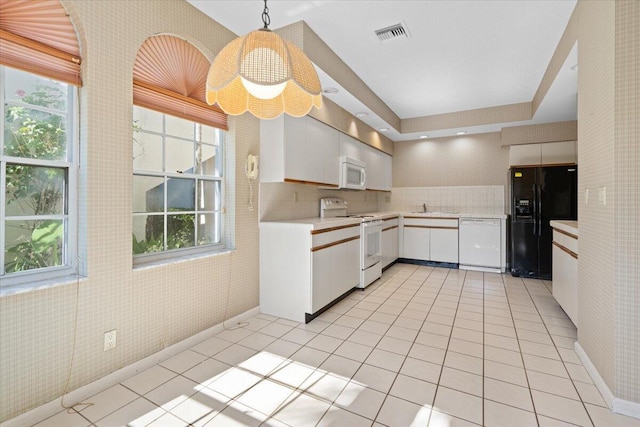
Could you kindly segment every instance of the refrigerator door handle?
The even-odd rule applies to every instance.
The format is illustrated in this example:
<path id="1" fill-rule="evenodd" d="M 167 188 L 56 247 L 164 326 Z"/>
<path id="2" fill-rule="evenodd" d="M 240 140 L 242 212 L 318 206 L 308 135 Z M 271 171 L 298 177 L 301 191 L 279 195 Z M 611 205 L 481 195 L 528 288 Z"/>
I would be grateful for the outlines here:
<path id="1" fill-rule="evenodd" d="M 537 194 L 536 198 L 537 202 L 537 210 L 538 232 L 538 236 L 542 236 L 542 217 L 541 196 L 541 191 L 542 193 L 541 185 L 537 185 Z"/>
<path id="2" fill-rule="evenodd" d="M 533 233 L 536 237 L 538 235 L 537 228 L 537 216 L 538 218 L 537 211 L 537 191 L 536 184 L 533 184 L 532 188 L 533 196 L 533 216 L 532 214 L 533 222 Z"/>

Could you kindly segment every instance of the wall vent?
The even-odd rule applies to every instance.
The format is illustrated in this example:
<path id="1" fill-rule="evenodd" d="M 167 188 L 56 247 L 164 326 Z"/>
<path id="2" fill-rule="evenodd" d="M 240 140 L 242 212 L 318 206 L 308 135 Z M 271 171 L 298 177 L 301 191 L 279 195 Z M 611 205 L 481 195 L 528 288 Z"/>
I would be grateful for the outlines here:
<path id="1" fill-rule="evenodd" d="M 409 37 L 409 33 L 405 24 L 399 23 L 394 25 L 374 31 L 380 41 L 386 41 L 399 38 L 405 37 L 405 38 Z"/>

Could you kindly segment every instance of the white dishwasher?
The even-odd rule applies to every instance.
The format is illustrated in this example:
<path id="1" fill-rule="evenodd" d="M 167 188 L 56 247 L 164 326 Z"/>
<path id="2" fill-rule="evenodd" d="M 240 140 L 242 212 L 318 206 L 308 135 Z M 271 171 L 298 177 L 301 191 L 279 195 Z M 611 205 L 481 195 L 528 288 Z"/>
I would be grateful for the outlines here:
<path id="1" fill-rule="evenodd" d="M 459 223 L 459 268 L 463 269 L 493 272 L 501 272 L 501 238 L 502 232 L 500 219 L 480 218 L 460 218 Z"/>

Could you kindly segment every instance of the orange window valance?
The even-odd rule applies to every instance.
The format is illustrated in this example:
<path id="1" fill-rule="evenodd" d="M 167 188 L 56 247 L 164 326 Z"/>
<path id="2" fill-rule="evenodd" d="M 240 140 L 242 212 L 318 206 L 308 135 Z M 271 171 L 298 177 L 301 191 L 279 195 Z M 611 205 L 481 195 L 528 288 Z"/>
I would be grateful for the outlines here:
<path id="1" fill-rule="evenodd" d="M 59 80 L 77 86 L 81 85 L 80 67 L 81 61 L 79 43 L 75 30 L 67 13 L 58 0 L 0 0 L 0 64 L 5 65 Z"/>
<path id="2" fill-rule="evenodd" d="M 178 37 L 167 35 L 156 35 L 148 38 L 142 45 L 137 54 L 133 71 L 133 104 L 227 130 L 227 115 L 217 107 L 207 105 L 206 100 L 206 79 L 210 64 L 206 57 L 192 44 Z"/>

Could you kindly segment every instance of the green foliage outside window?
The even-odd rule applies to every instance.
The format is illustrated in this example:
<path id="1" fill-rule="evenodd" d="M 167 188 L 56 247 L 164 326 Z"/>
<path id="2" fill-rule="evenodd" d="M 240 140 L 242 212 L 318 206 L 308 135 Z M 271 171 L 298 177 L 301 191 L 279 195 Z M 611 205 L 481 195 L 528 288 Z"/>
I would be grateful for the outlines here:
<path id="1" fill-rule="evenodd" d="M 49 160 L 62 160 L 66 159 L 67 141 L 65 126 L 66 118 L 62 115 L 47 113 L 21 104 L 6 107 L 5 116 L 4 155 L 19 158 Z M 64 209 L 65 185 L 67 181 L 65 168 L 34 166 L 7 162 L 5 194 L 7 210 L 22 215 L 36 216 L 62 213 Z M 14 272 L 60 265 L 64 262 L 62 258 L 64 227 L 62 220 L 37 220 L 7 221 L 7 229 L 12 226 L 19 236 L 16 242 L 6 242 L 5 263 L 5 273 Z M 53 109 L 65 108 L 66 95 L 60 88 L 40 85 L 29 95 L 20 90 L 17 94 L 25 104 Z"/>

